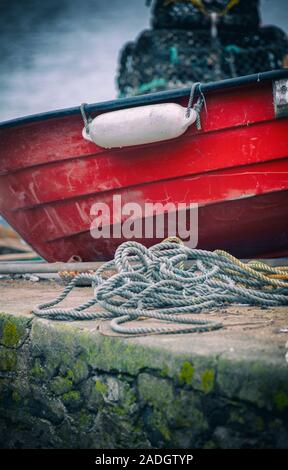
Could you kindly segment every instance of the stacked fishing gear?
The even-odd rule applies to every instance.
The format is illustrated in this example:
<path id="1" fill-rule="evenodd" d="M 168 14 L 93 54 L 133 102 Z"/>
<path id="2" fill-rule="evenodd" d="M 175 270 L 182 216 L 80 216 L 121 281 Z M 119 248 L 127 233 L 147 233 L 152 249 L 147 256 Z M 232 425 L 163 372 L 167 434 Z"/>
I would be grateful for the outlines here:
<path id="1" fill-rule="evenodd" d="M 202 0 L 154 0 L 151 4 L 152 8 L 151 29 L 143 31 L 139 36 L 136 41 L 127 43 L 121 52 L 119 64 L 119 71 L 117 80 L 120 96 L 128 96 L 181 87 L 189 85 L 194 82 L 208 82 L 282 68 L 284 59 L 288 52 L 288 40 L 286 34 L 280 29 L 276 27 L 260 27 L 259 0 L 246 1 L 242 0 Z"/>

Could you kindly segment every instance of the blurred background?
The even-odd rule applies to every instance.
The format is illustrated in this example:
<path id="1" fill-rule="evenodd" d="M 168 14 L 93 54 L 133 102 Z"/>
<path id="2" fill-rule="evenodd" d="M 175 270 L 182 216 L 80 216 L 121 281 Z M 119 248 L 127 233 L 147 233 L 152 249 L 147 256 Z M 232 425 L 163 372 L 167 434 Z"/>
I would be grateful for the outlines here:
<path id="1" fill-rule="evenodd" d="M 83 102 L 95 102 L 183 86 L 196 81 L 204 82 L 280 68 L 288 65 L 288 15 L 287 0 L 185 0 L 0 0 L 0 121 L 61 108 L 76 106 Z M 23 257 L 35 256 L 0 216 L 0 257 L 18 256 L 19 251 Z M 218 12 L 217 28 L 210 16 L 201 12 L 200 4 L 206 8 L 206 12 Z M 221 13 L 229 3 L 233 7 L 221 17 Z"/>
<path id="2" fill-rule="evenodd" d="M 118 67 L 119 52 L 127 41 L 134 41 L 142 30 L 149 28 L 150 10 L 145 4 L 144 0 L 0 0 L 0 121 L 29 114 L 78 105 L 82 102 L 94 102 L 112 99 L 117 96 L 116 78 Z M 261 0 L 261 24 L 266 25 L 271 24 L 281 27 L 284 31 L 288 32 L 288 15 L 287 0 Z"/>

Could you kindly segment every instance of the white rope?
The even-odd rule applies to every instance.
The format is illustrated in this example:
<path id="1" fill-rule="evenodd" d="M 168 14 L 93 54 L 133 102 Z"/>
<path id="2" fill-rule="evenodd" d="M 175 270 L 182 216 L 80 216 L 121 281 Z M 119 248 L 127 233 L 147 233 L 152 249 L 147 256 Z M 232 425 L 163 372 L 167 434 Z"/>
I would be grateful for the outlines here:
<path id="1" fill-rule="evenodd" d="M 94 274 L 78 274 L 65 288 L 58 298 L 37 307 L 33 311 L 35 315 L 56 320 L 112 319 L 111 328 L 118 333 L 129 334 L 202 332 L 222 328 L 222 323 L 184 315 L 199 313 L 231 304 L 252 305 L 266 307 L 281 305 L 288 305 L 288 281 L 272 278 L 278 270 L 262 264 L 258 267 L 247 266 L 224 252 L 213 252 L 191 249 L 186 246 L 167 241 L 149 248 L 135 242 L 126 242 L 117 248 L 114 260 L 104 264 Z M 83 304 L 71 309 L 55 308 L 73 289 L 79 279 L 91 280 L 94 288 L 94 296 Z M 135 326 L 131 327 L 121 326 L 127 322 L 136 320 L 140 317 L 160 320 L 171 323 L 171 326 Z M 103 310 L 89 311 L 88 309 L 95 306 L 101 307 Z M 188 261 L 193 262 L 189 268 L 185 268 L 183 264 Z M 116 274 L 107 276 L 111 269 L 116 269 Z"/>

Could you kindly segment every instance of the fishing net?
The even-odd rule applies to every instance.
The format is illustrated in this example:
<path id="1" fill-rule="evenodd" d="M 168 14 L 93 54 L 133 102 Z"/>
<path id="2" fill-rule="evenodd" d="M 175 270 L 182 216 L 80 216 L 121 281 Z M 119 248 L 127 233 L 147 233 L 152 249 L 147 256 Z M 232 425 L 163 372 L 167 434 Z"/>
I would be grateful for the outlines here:
<path id="1" fill-rule="evenodd" d="M 185 86 L 196 81 L 207 82 L 283 68 L 283 59 L 288 52 L 288 43 L 287 36 L 278 27 L 264 27 L 256 30 L 252 33 L 242 35 L 219 28 L 217 38 L 211 38 L 210 30 L 196 30 L 190 31 L 182 29 L 161 29 L 147 30 L 141 33 L 136 42 L 131 42 L 126 45 L 121 53 L 119 71 L 117 80 L 120 96 L 126 96 L 146 93 Z"/>
<path id="2" fill-rule="evenodd" d="M 196 27 L 199 29 L 207 29 L 210 25 L 210 18 L 206 15 L 189 0 L 154 0 L 152 11 L 152 26 L 155 28 L 186 28 L 190 29 Z M 232 30 L 243 28 L 253 30 L 259 27 L 260 22 L 259 9 L 259 0 L 242 0 L 218 19 L 218 24 L 221 29 Z M 203 0 L 203 4 L 207 12 L 215 12 L 221 15 L 228 3 L 228 0 Z"/>

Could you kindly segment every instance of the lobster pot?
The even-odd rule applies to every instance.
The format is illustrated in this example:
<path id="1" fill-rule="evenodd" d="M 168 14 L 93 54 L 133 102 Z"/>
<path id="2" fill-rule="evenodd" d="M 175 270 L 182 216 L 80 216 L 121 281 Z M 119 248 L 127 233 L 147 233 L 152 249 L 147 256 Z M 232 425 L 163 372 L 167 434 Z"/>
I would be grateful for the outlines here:
<path id="1" fill-rule="evenodd" d="M 184 86 L 196 81 L 206 82 L 282 68 L 283 58 L 288 52 L 288 45 L 287 36 L 278 27 L 265 27 L 257 30 L 249 35 L 240 35 L 227 31 L 220 30 L 218 41 L 211 42 L 209 31 L 166 30 L 148 30 L 143 32 L 135 43 L 128 43 L 122 52 L 120 59 L 120 65 L 118 77 L 118 86 L 122 96 L 127 96 L 135 94 L 141 94 Z"/>
<path id="2" fill-rule="evenodd" d="M 192 2 L 185 0 L 171 0 L 170 2 L 166 0 L 154 0 L 154 6 L 152 12 L 152 26 L 157 29 L 160 28 L 183 28 L 189 29 L 193 28 L 202 29 L 208 29 L 210 24 L 210 19 L 201 12 Z M 259 0 L 240 0 L 239 4 L 236 5 L 223 16 L 219 20 L 219 27 L 226 30 L 233 30 L 238 29 L 253 30 L 259 27 L 260 23 L 259 6 Z M 214 12 L 221 13 L 227 5 L 228 0 L 203 0 L 203 4 L 209 12 Z"/>

